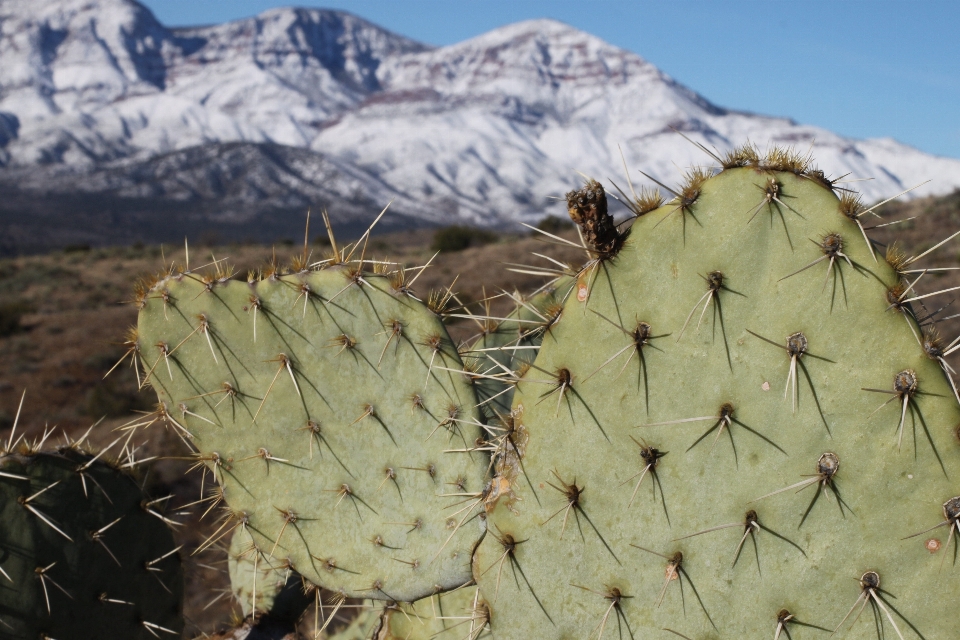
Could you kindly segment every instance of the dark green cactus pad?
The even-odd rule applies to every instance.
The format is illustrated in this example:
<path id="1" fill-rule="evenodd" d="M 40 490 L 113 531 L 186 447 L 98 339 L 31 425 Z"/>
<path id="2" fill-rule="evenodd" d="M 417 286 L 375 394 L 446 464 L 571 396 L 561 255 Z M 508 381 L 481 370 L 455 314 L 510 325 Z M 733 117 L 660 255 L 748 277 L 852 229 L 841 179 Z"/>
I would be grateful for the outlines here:
<path id="1" fill-rule="evenodd" d="M 693 176 L 675 200 L 637 219 L 618 254 L 595 251 L 602 258 L 586 268 L 533 365 L 518 386 L 497 464 L 499 501 L 488 517 L 488 533 L 477 551 L 473 568 L 490 609 L 493 634 L 499 639 L 599 637 L 670 638 L 673 631 L 693 639 L 787 637 L 797 640 L 837 637 L 956 639 L 956 618 L 949 613 L 960 597 L 955 557 L 960 510 L 942 506 L 960 493 L 960 414 L 954 392 L 936 357 L 943 348 L 929 330 L 922 334 L 912 313 L 928 322 L 921 307 L 909 308 L 898 271 L 869 249 L 848 198 L 841 202 L 817 172 L 749 167 Z M 522 467 L 510 461 L 522 452 Z"/>
<path id="2" fill-rule="evenodd" d="M 157 505 L 149 505 L 136 482 L 126 474 L 88 454 L 67 447 L 54 453 L 10 453 L 0 456 L 0 637 L 20 640 L 102 638 L 178 638 L 183 628 L 182 616 L 183 582 L 180 559 L 169 528 L 161 519 Z"/>
<path id="3" fill-rule="evenodd" d="M 159 281 L 144 300 L 139 319 L 139 346 L 162 410 L 194 444 L 219 481 L 230 509 L 218 535 L 240 528 L 250 532 L 262 552 L 282 559 L 311 582 L 350 597 L 411 600 L 463 584 L 470 576 L 470 556 L 484 528 L 476 516 L 481 510 L 487 461 L 474 448 L 481 431 L 473 386 L 457 373 L 463 366 L 438 315 L 410 294 L 399 278 L 362 272 L 351 266 L 337 266 L 245 283 L 214 275 L 178 274 Z"/>

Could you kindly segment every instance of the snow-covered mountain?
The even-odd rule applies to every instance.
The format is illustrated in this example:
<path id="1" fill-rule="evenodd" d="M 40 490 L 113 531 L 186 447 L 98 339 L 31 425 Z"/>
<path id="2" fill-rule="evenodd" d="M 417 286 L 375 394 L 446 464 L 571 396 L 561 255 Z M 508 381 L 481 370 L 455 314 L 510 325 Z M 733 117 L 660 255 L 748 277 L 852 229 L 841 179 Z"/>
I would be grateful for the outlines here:
<path id="1" fill-rule="evenodd" d="M 226 237 L 235 226 L 251 234 L 264 217 L 324 206 L 340 221 L 368 220 L 390 199 L 405 223 L 439 224 L 457 222 L 496 225 L 537 218 L 557 208 L 549 199 L 581 181 L 578 172 L 604 179 L 623 175 L 618 145 L 630 166 L 670 183 L 678 179 L 677 167 L 710 161 L 671 129 L 723 150 L 748 139 L 760 145 L 789 144 L 812 149 L 820 166 L 830 174 L 874 178 L 858 185 L 870 201 L 932 178 L 918 194 L 945 192 L 960 186 L 960 160 L 934 157 L 891 140 L 854 140 L 785 119 L 724 110 L 668 77 L 640 57 L 566 25 L 548 20 L 517 23 L 452 46 L 432 49 L 341 11 L 279 8 L 248 19 L 206 27 L 168 28 L 134 0 L 0 0 L 0 196 L 0 228 L 8 243 L 27 242 L 31 221 L 44 217 L 37 204 L 58 197 L 58 224 L 98 237 L 81 211 L 72 219 L 68 212 L 71 193 L 90 205 L 98 196 L 112 208 L 111 232 L 148 219 L 161 201 L 193 228 L 215 223 Z"/>

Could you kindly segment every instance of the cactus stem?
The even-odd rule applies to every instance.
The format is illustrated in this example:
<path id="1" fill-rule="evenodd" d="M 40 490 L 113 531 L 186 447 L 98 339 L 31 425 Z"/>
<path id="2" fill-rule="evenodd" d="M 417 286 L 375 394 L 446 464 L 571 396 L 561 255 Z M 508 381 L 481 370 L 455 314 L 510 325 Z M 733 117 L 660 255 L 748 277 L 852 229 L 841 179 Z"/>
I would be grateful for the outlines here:
<path id="1" fill-rule="evenodd" d="M 774 640 L 779 640 L 781 633 L 786 630 L 786 625 L 794 619 L 794 615 L 785 609 L 783 609 L 777 613 L 777 626 L 775 632 Z"/>
<path id="2" fill-rule="evenodd" d="M 760 202 L 751 211 L 751 216 L 747 223 L 750 224 L 766 204 L 771 217 L 771 224 L 772 226 L 774 211 L 779 216 L 783 225 L 791 251 L 794 247 L 781 207 L 782 206 L 793 212 L 801 218 L 805 219 L 805 217 L 788 204 L 784 202 L 781 198 L 791 198 L 796 196 L 789 196 L 781 192 L 782 186 L 774 177 L 769 177 L 766 186 L 762 187 L 758 185 L 753 185 L 762 191 L 764 195 Z"/>
<path id="3" fill-rule="evenodd" d="M 658 556 L 667 560 L 664 583 L 658 596 L 656 603 L 658 609 L 661 605 L 665 596 L 667 588 L 672 580 L 677 580 L 680 584 L 682 602 L 684 602 L 683 585 L 684 577 L 690 585 L 704 613 L 715 630 L 718 630 L 709 614 L 692 580 L 686 571 L 683 566 L 683 554 L 679 550 L 669 557 L 665 555 L 631 543 L 630 546 Z M 685 603 L 683 609 L 685 614 Z"/>
<path id="4" fill-rule="evenodd" d="M 301 283 L 298 288 L 299 293 L 297 297 L 291 305 L 291 306 L 295 306 L 299 301 L 302 297 L 304 301 L 302 317 L 304 320 L 311 295 L 313 295 L 309 284 L 305 283 Z"/>
<path id="5" fill-rule="evenodd" d="M 616 611 L 618 626 L 621 621 L 626 625 L 631 639 L 634 637 L 625 614 L 622 612 L 621 603 L 622 599 L 628 599 L 634 596 L 624 595 L 618 587 L 606 587 L 603 592 L 597 591 L 571 582 L 571 586 L 599 595 L 611 603 L 610 604 L 603 615 L 599 624 L 595 627 L 591 633 L 597 632 L 597 640 L 601 640 L 609 616 L 612 611 Z"/>
<path id="6" fill-rule="evenodd" d="M 554 387 L 554 388 L 540 395 L 536 404 L 538 405 L 554 393 L 558 393 L 558 398 L 556 411 L 556 415 L 559 415 L 559 406 L 565 395 L 568 390 L 572 390 L 572 376 L 569 369 L 560 367 L 553 372 L 548 372 L 536 366 L 531 364 L 532 367 L 549 375 L 554 379 L 549 381 L 545 380 L 536 381 L 544 384 L 548 384 Z"/>
<path id="7" fill-rule="evenodd" d="M 786 398 L 792 382 L 793 383 L 792 410 L 794 414 L 799 403 L 797 383 L 797 367 L 803 372 L 810 388 L 822 420 L 829 433 L 830 429 L 822 412 L 816 392 L 802 359 L 804 355 L 831 363 L 836 362 L 825 357 L 813 354 L 808 351 L 808 340 L 802 332 L 797 332 L 786 337 L 786 346 L 773 341 L 758 334 L 749 329 L 745 329 L 748 333 L 776 347 L 785 350 L 790 358 L 790 366 L 785 387 L 784 400 Z"/>
<path id="8" fill-rule="evenodd" d="M 679 193 L 671 190 L 655 180 L 659 186 L 666 188 L 675 194 L 678 205 L 653 226 L 655 228 L 674 212 L 679 212 L 681 217 L 683 238 L 685 244 L 686 213 L 690 215 L 698 225 L 702 226 L 693 211 L 693 206 L 700 197 L 702 184 L 712 176 L 712 171 L 702 167 L 693 167 L 684 174 L 684 183 L 681 187 Z M 652 180 L 647 174 L 642 174 Z"/>
<path id="9" fill-rule="evenodd" d="M 380 580 L 375 580 L 369 588 L 361 590 L 362 591 L 373 592 L 380 593 L 386 596 L 390 601 L 396 601 L 396 599 L 389 594 L 383 590 L 383 582 Z"/>

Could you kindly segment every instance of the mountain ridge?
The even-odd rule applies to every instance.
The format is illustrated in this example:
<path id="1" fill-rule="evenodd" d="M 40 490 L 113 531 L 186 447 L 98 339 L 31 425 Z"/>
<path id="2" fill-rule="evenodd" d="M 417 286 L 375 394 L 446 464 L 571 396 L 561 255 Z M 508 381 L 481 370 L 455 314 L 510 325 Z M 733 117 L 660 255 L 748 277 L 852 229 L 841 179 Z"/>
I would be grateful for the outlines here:
<path id="1" fill-rule="evenodd" d="M 153 198 L 194 208 L 189 227 L 249 225 L 266 214 L 301 218 L 307 207 L 326 207 L 336 221 L 357 224 L 376 215 L 388 201 L 407 224 L 465 223 L 500 227 L 537 219 L 550 211 L 550 199 L 580 182 L 578 171 L 603 180 L 622 175 L 621 148 L 627 165 L 672 184 L 680 168 L 711 160 L 675 133 L 674 129 L 722 151 L 745 141 L 811 148 L 821 167 L 831 174 L 875 179 L 857 184 L 868 200 L 879 200 L 932 177 L 915 195 L 943 193 L 960 186 L 960 160 L 934 157 L 890 139 L 853 140 L 789 119 L 722 108 L 667 75 L 643 58 L 561 22 L 545 19 L 515 23 L 446 47 L 429 47 L 346 12 L 322 9 L 278 8 L 220 25 L 166 27 L 135 0 L 40 0 L 0 5 L 0 195 L 16 193 L 18 205 L 0 203 L 0 231 L 41 212 L 45 198 L 99 194 L 143 212 L 142 200 Z M 117 222 L 129 235 L 144 217 L 135 211 Z M 66 229 L 77 224 L 66 210 L 57 219 Z"/>

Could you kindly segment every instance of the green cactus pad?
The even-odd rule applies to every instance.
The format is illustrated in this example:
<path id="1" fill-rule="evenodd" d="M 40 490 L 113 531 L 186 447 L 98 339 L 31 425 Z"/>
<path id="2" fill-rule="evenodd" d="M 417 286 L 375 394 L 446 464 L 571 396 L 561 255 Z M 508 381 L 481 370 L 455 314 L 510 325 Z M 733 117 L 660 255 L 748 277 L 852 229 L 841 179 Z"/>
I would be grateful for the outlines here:
<path id="1" fill-rule="evenodd" d="M 411 295 L 400 280 L 342 265 L 243 283 L 218 275 L 177 274 L 155 283 L 139 315 L 139 349 L 165 415 L 189 436 L 222 485 L 230 511 L 220 533 L 240 528 L 250 532 L 262 552 L 284 559 L 310 582 L 351 597 L 407 601 L 462 584 L 470 577 L 470 556 L 484 528 L 476 516 L 481 509 L 486 459 L 472 448 L 480 434 L 478 404 L 470 383 L 449 370 L 463 367 L 438 315 Z"/>
<path id="2" fill-rule="evenodd" d="M 430 640 L 434 638 L 468 638 L 472 640 L 488 639 L 493 637 L 490 632 L 487 607 L 476 586 L 466 586 L 409 604 L 399 604 L 384 611 L 383 624 L 378 640 Z"/>
<path id="3" fill-rule="evenodd" d="M 180 559 L 173 538 L 156 505 L 149 504 L 133 478 L 87 453 L 66 447 L 54 453 L 23 452 L 0 455 L 0 637 L 18 640 L 100 638 L 179 638 L 183 625 L 182 617 L 183 581 Z"/>
<path id="4" fill-rule="evenodd" d="M 505 319 L 496 323 L 491 330 L 482 333 L 462 356 L 467 367 L 482 376 L 477 378 L 475 385 L 484 415 L 491 420 L 508 413 L 512 405 L 513 387 L 508 378 L 512 373 L 526 368 L 535 358 L 537 350 L 574 283 L 575 279 L 569 276 L 562 276 L 525 298 L 514 294 L 518 305 Z"/>
<path id="5" fill-rule="evenodd" d="M 897 636 L 933 640 L 957 638 L 956 620 L 948 613 L 960 597 L 960 582 L 954 562 L 960 513 L 942 506 L 960 493 L 960 414 L 953 390 L 936 357 L 942 348 L 928 331 L 922 348 L 916 319 L 927 313 L 905 303 L 900 275 L 879 255 L 874 259 L 851 207 L 842 204 L 819 172 L 805 171 L 801 163 L 747 160 L 713 177 L 696 171 L 674 201 L 636 219 L 618 254 L 596 247 L 597 261 L 587 267 L 517 392 L 497 468 L 498 503 L 488 517 L 488 533 L 477 551 L 474 567 L 497 640 L 603 637 L 714 639 L 780 637 L 798 640 L 837 637 L 861 639 Z M 522 468 L 508 459 L 522 453 Z"/>
<path id="6" fill-rule="evenodd" d="M 296 621 L 313 601 L 313 596 L 304 592 L 302 578 L 284 562 L 266 554 L 257 548 L 248 531 L 236 531 L 233 536 L 228 557 L 228 566 L 232 592 L 245 617 L 255 613 L 259 616 L 268 615 L 283 620 Z"/>

